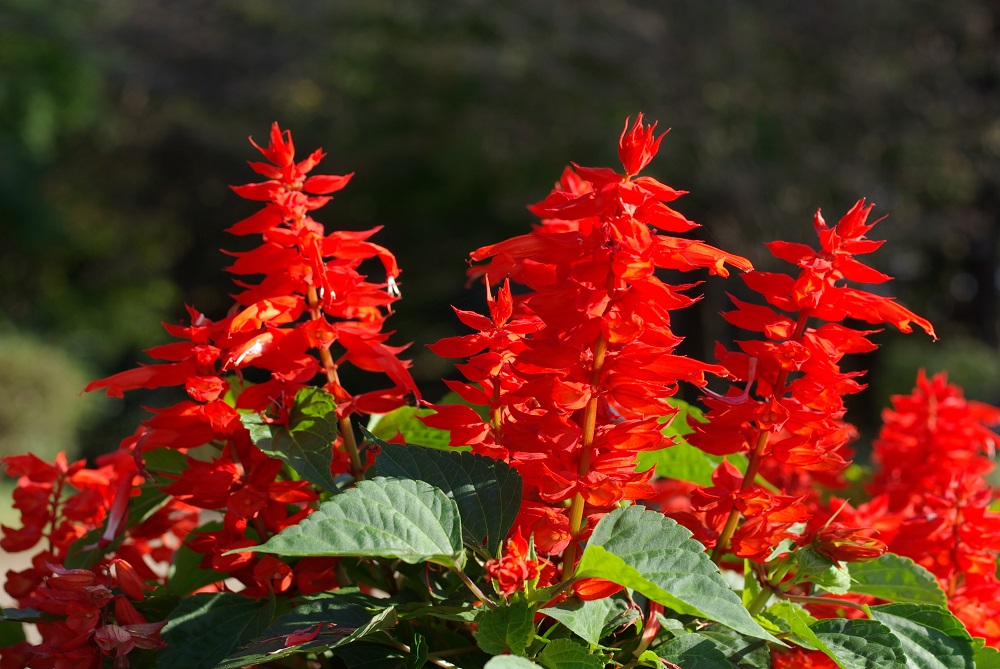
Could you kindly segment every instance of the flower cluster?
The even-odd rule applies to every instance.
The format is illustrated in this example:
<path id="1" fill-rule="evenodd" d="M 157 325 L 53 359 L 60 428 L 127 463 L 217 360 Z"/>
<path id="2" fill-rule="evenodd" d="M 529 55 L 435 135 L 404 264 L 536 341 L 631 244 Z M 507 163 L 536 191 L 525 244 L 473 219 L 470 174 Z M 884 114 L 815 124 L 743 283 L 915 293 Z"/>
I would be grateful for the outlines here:
<path id="1" fill-rule="evenodd" d="M 189 308 L 190 323 L 164 326 L 178 340 L 146 351 L 155 362 L 90 383 L 86 390 L 183 389 L 183 400 L 158 409 L 114 451 L 93 464 L 15 455 L 0 460 L 17 482 L 14 501 L 22 526 L 1 528 L 0 549 L 35 552 L 30 568 L 7 572 L 5 588 L 22 611 L 3 614 L 1 669 L 91 669 L 163 666 L 327 666 L 330 662 L 454 666 L 487 666 L 490 655 L 514 654 L 533 666 L 736 665 L 825 668 L 894 657 L 893 667 L 924 659 L 923 642 L 931 639 L 945 667 L 995 662 L 994 648 L 978 648 L 942 606 L 944 598 L 969 632 L 1000 648 L 1000 514 L 986 478 L 992 471 L 1000 409 L 966 399 L 944 376 L 920 377 L 912 395 L 894 398 L 874 450 L 869 502 L 839 500 L 857 432 L 845 419 L 844 396 L 863 390 L 862 372 L 844 371 L 844 355 L 873 351 L 872 331 L 845 324 L 846 319 L 935 335 L 930 323 L 887 297 L 850 286 L 890 279 L 856 259 L 882 245 L 869 238 L 871 205 L 859 200 L 834 227 L 815 214 L 819 248 L 779 241 L 768 244 L 773 255 L 796 266 L 796 274 L 755 271 L 747 260 L 692 238 L 697 225 L 670 206 L 683 192 L 641 173 L 657 153 L 663 137 L 639 115 L 618 137 L 620 169 L 571 166 L 532 212 L 541 219 L 531 232 L 473 251 L 470 277 L 484 279 L 488 314 L 454 310 L 471 333 L 442 339 L 429 347 L 440 356 L 459 359 L 463 380 L 445 381 L 462 403 L 427 405 L 383 327 L 399 294 L 397 262 L 389 251 L 369 240 L 376 230 L 327 233 L 312 217 L 352 176 L 310 175 L 324 155 L 320 150 L 297 162 L 290 134 L 274 126 L 262 161 L 250 165 L 265 181 L 234 187 L 236 194 L 265 205 L 229 231 L 262 238 L 258 246 L 233 255 L 235 306 L 218 321 Z M 682 356 L 672 314 L 696 302 L 677 272 L 725 276 L 735 267 L 762 304 L 735 297 L 724 320 L 751 334 L 732 349 L 717 345 L 714 365 Z M 382 390 L 352 394 L 341 380 L 345 365 L 384 376 Z M 676 399 L 682 383 L 702 394 L 705 412 Z M 21 621 L 37 624 L 40 643 L 30 644 L 14 630 Z M 378 414 L 359 445 L 351 420 Z M 409 434 L 432 435 L 436 449 L 407 444 Z M 385 280 L 369 281 L 366 264 Z M 742 574 L 723 579 L 719 566 Z"/>
<path id="2" fill-rule="evenodd" d="M 936 576 L 949 599 L 951 608 L 975 636 L 985 637 L 991 645 L 1000 642 L 1000 585 L 997 575 L 997 558 L 1000 551 L 1000 514 L 991 509 L 997 497 L 985 477 L 993 471 L 997 436 L 988 426 L 1000 425 L 1000 408 L 965 399 L 957 386 L 948 383 L 944 373 L 928 379 L 922 371 L 911 395 L 892 397 L 893 409 L 884 410 L 880 437 L 874 442 L 873 461 L 879 468 L 869 488 L 874 499 L 859 509 L 870 523 L 877 523 L 891 551 L 914 559 Z"/>
<path id="3" fill-rule="evenodd" d="M 623 172 L 607 168 L 568 167 L 550 195 L 529 209 L 543 219 L 532 232 L 473 251 L 472 275 L 486 277 L 490 317 L 458 310 L 459 319 L 479 332 L 443 340 L 430 347 L 441 356 L 470 359 L 458 367 L 469 382 L 450 382 L 449 387 L 471 403 L 489 407 L 487 421 L 465 406 L 436 406 L 438 413 L 425 419 L 429 425 L 450 430 L 452 442 L 513 464 L 525 480 L 525 493 L 518 524 L 525 535 L 533 534 L 539 553 L 553 555 L 568 550 L 563 570 L 572 569 L 576 543 L 585 537 L 593 522 L 622 501 L 650 497 L 652 471 L 636 472 L 637 453 L 664 447 L 663 418 L 674 413 L 666 399 L 676 392 L 679 379 L 704 387 L 706 373 L 725 374 L 724 367 L 707 365 L 673 353 L 681 339 L 670 330 L 670 313 L 695 301 L 682 292 L 692 285 L 670 285 L 656 276 L 657 270 L 692 270 L 706 267 L 714 274 L 728 275 L 727 263 L 745 271 L 752 268 L 747 260 L 700 242 L 663 233 L 686 233 L 697 226 L 667 204 L 685 193 L 639 173 L 657 153 L 662 137 L 640 116 L 632 126 L 627 123 L 618 143 Z M 512 296 L 510 281 L 523 285 L 525 291 Z M 502 284 L 494 298 L 488 286 Z"/>
<path id="4" fill-rule="evenodd" d="M 249 164 L 268 180 L 233 188 L 241 197 L 266 203 L 263 209 L 228 229 L 235 235 L 261 235 L 260 246 L 234 255 L 230 271 L 237 276 L 236 305 L 224 319 L 213 321 L 189 306 L 190 324 L 164 326 L 179 341 L 151 348 L 146 354 L 158 361 L 90 383 L 86 391 L 103 390 L 115 398 L 132 389 L 182 387 L 186 399 L 151 411 L 152 416 L 95 470 L 60 458 L 53 467 L 30 455 L 5 458 L 9 474 L 20 477 L 14 500 L 24 527 L 4 529 L 3 550 L 26 551 L 44 538 L 49 544 L 27 571 L 8 574 L 6 588 L 21 604 L 48 611 L 38 598 L 66 591 L 64 567 L 72 542 L 102 526 L 91 549 L 103 556 L 72 579 L 107 590 L 107 561 L 131 565 L 141 581 L 161 585 L 174 552 L 181 543 L 203 555 L 203 566 L 216 572 L 218 583 L 227 578 L 240 582 L 247 597 L 277 592 L 316 592 L 335 587 L 334 558 L 308 557 L 293 561 L 247 553 L 227 555 L 227 551 L 257 544 L 314 512 L 322 492 L 306 480 L 289 475 L 283 460 L 258 448 L 242 417 L 261 415 L 266 428 L 288 426 L 299 392 L 318 384 L 336 400 L 333 424 L 339 424 L 329 474 L 360 478 L 365 467 L 349 419 L 355 414 L 390 410 L 420 398 L 401 353 L 404 348 L 389 345 L 383 323 L 398 295 L 396 258 L 384 248 L 367 239 L 378 230 L 327 233 L 311 214 L 347 184 L 351 176 L 308 175 L 325 154 L 319 149 L 297 163 L 291 136 L 273 125 L 267 148 L 254 145 L 268 161 Z M 114 598 L 117 628 L 83 627 L 73 619 L 43 628 L 45 648 L 70 652 L 80 641 L 63 633 L 65 626 L 88 635 L 88 647 L 124 656 L 130 644 L 150 648 L 155 636 L 140 626 L 146 622 Z M 125 539 L 126 513 L 136 480 L 153 479 L 164 505 L 138 525 L 133 518 Z M 387 376 L 390 384 L 384 389 L 354 395 L 342 386 L 339 370 L 345 364 Z M 147 466 L 151 453 L 165 449 L 181 457 L 162 470 Z M 377 260 L 385 274 L 384 282 L 371 282 L 362 272 L 363 262 Z M 220 525 L 196 528 L 199 509 L 222 513 Z M 103 621 L 110 593 L 99 609 L 85 612 L 89 622 Z M 255 284 L 245 279 L 250 275 L 263 275 Z"/>
<path id="5" fill-rule="evenodd" d="M 128 666 L 127 654 L 134 648 L 162 648 L 159 632 L 165 622 L 149 623 L 131 603 L 144 599 L 144 580 L 158 580 L 150 564 L 167 565 L 196 520 L 190 508 L 177 500 L 167 500 L 145 518 L 128 518 L 126 512 L 138 468 L 126 450 L 100 457 L 97 468 L 87 468 L 83 460 L 69 463 L 61 453 L 51 465 L 30 454 L 3 457 L 7 474 L 18 477 L 13 506 L 21 513 L 21 529 L 4 528 L 0 548 L 14 553 L 42 545 L 28 569 L 7 572 L 5 590 L 22 608 L 33 609 L 61 617 L 37 624 L 42 643 L 32 646 L 24 643 L 4 652 L 5 669 L 15 660 L 25 666 L 94 667 L 101 656 L 115 658 L 116 666 Z M 102 559 L 90 568 L 64 568 L 63 563 L 77 559 L 81 552 L 114 548 L 117 558 Z M 111 576 L 113 565 L 117 578 Z"/>
<path id="6" fill-rule="evenodd" d="M 705 392 L 706 422 L 694 422 L 690 443 L 713 455 L 743 454 L 748 460 L 745 474 L 726 463 L 713 476 L 713 486 L 693 493 L 692 509 L 703 514 L 705 526 L 693 528 L 697 535 L 715 540 L 716 559 L 728 552 L 756 562 L 766 562 L 784 539 L 816 544 L 825 554 L 848 558 L 853 553 L 846 545 L 859 546 L 853 554 L 870 556 L 870 552 L 885 549 L 872 539 L 838 525 L 800 535 L 794 531 L 796 525 L 809 521 L 816 509 L 802 503 L 808 498 L 816 502 L 811 483 L 837 483 L 834 475 L 845 468 L 853 454 L 848 445 L 857 433 L 845 420 L 844 396 L 861 391 L 860 372 L 843 371 L 839 365 L 845 354 L 868 352 L 876 347 L 868 338 L 872 331 L 850 328 L 840 323 L 847 317 L 873 324 L 887 323 L 909 333 L 913 323 L 934 337 L 930 323 L 889 298 L 846 285 L 846 281 L 880 283 L 891 278 L 858 261 L 855 256 L 875 251 L 882 243 L 865 237 L 875 224 L 866 222 L 873 205 L 858 201 L 833 227 L 828 226 L 818 210 L 813 221 L 820 249 L 797 243 L 771 242 L 767 247 L 778 258 L 798 266 L 798 275 L 755 271 L 742 275 L 747 286 L 766 300 L 767 306 L 732 298 L 736 309 L 722 315 L 732 325 L 764 336 L 760 339 L 739 341 L 737 352 L 717 346 L 717 356 L 732 378 L 746 385 L 723 394 Z M 758 479 L 759 473 L 785 493 L 769 491 Z M 841 537 L 831 544 L 832 531 Z"/>
<path id="7" fill-rule="evenodd" d="M 320 376 L 323 388 L 335 398 L 340 431 L 331 470 L 359 478 L 364 468 L 349 419 L 352 414 L 391 410 L 420 395 L 405 362 L 396 357 L 405 347 L 389 346 L 382 325 L 393 301 L 398 297 L 396 260 L 390 252 L 367 239 L 378 230 L 327 233 L 311 214 L 347 185 L 351 176 L 308 175 L 325 155 L 320 149 L 297 163 L 292 138 L 274 125 L 266 149 L 254 144 L 268 162 L 251 162 L 250 167 L 268 180 L 232 188 L 241 197 L 266 203 L 264 208 L 228 229 L 235 235 L 261 235 L 262 243 L 250 251 L 232 254 L 236 259 L 229 270 L 238 276 L 264 275 L 256 284 L 238 278 L 237 306 L 223 320 L 213 321 L 189 307 L 190 326 L 165 326 L 169 333 L 184 340 L 147 350 L 151 357 L 169 362 L 144 366 L 91 383 L 85 390 L 105 389 L 113 397 L 131 389 L 183 386 L 188 398 L 169 407 L 158 409 L 133 438 L 140 452 L 162 447 L 183 450 L 214 443 L 218 453 L 210 459 L 190 454 L 182 474 L 163 489 L 175 498 L 201 509 L 225 510 L 223 528 L 199 533 L 188 542 L 217 570 L 243 582 L 252 594 L 287 590 L 299 581 L 309 592 L 333 585 L 331 560 L 307 560 L 293 567 L 272 556 L 226 555 L 228 550 L 254 544 L 298 522 L 315 508 L 319 495 L 307 480 L 286 480 L 282 475 L 282 461 L 260 452 L 240 418 L 242 412 L 265 414 L 273 425 L 287 424 L 296 395 Z M 354 396 L 341 385 L 339 368 L 346 363 L 389 376 L 391 387 Z M 386 274 L 386 283 L 372 283 L 359 271 L 362 262 L 378 259 Z M 254 386 L 243 379 L 247 369 L 263 370 L 269 376 Z"/>

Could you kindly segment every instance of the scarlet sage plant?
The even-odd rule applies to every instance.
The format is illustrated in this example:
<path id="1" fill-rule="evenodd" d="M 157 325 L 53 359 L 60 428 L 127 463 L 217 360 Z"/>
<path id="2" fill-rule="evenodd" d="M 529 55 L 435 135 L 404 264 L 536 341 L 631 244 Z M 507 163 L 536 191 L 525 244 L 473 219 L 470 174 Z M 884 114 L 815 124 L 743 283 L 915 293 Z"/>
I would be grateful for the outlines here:
<path id="1" fill-rule="evenodd" d="M 484 281 L 488 314 L 455 310 L 470 332 L 433 343 L 435 354 L 459 360 L 447 397 L 427 403 L 384 326 L 400 293 L 394 255 L 369 239 L 378 231 L 328 231 L 313 217 L 351 177 L 312 174 L 324 152 L 296 160 L 291 134 L 275 126 L 252 169 L 264 179 L 233 190 L 264 207 L 228 230 L 261 238 L 252 250 L 232 254 L 236 288 L 232 310 L 215 320 L 189 306 L 187 323 L 165 327 L 176 340 L 146 351 L 155 362 L 89 384 L 115 397 L 136 389 L 175 388 L 184 399 L 157 409 L 114 451 L 90 466 L 60 456 L 51 465 L 30 454 L 3 457 L 22 526 L 1 528 L 6 552 L 34 551 L 30 568 L 6 573 L 5 590 L 18 603 L 0 618 L 0 669 L 327 667 L 617 669 L 640 667 L 870 667 L 942 669 L 1000 666 L 995 495 L 988 482 L 1000 409 L 965 399 L 943 376 L 919 378 L 913 395 L 896 397 L 874 448 L 872 471 L 850 463 L 857 431 L 847 421 L 843 396 L 863 390 L 859 372 L 841 369 L 843 356 L 875 349 L 864 323 L 934 333 L 930 323 L 885 296 L 854 286 L 890 278 L 856 259 L 882 244 L 869 238 L 871 205 L 858 201 L 834 227 L 815 216 L 818 248 L 778 241 L 768 245 L 775 256 L 796 266 L 796 275 L 755 270 L 745 258 L 696 240 L 697 226 L 672 205 L 684 192 L 645 174 L 664 137 L 640 115 L 618 137 L 620 168 L 567 167 L 549 195 L 529 208 L 540 219 L 528 233 L 475 250 L 470 276 Z M 763 304 L 735 298 L 725 320 L 750 334 L 709 363 L 679 355 L 672 314 L 696 302 L 699 281 L 726 279 L 734 268 Z M 343 379 L 345 366 L 383 377 L 383 390 L 353 393 Z M 703 398 L 704 411 L 677 398 L 684 387 Z"/>

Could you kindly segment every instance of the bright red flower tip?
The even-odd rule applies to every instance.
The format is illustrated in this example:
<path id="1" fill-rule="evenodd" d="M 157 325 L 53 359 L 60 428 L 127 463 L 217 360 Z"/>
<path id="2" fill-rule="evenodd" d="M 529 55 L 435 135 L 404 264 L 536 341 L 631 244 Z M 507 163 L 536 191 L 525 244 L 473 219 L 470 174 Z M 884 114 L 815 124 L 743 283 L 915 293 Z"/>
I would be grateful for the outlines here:
<path id="1" fill-rule="evenodd" d="M 660 143 L 666 132 L 654 138 L 654 133 L 657 123 L 655 122 L 648 126 L 643 124 L 643 114 L 640 112 L 630 130 L 629 127 L 629 119 L 626 120 L 619 142 L 619 156 L 626 174 L 630 176 L 637 174 L 651 161 L 658 151 Z"/>

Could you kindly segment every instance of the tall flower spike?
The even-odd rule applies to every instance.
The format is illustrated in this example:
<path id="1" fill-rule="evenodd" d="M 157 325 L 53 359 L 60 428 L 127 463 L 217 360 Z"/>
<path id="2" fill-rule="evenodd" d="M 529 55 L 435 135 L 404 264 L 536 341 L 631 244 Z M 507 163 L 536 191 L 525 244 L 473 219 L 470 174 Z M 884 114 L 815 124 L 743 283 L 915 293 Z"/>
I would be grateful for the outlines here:
<path id="1" fill-rule="evenodd" d="M 260 235 L 260 245 L 236 254 L 229 270 L 235 276 L 237 304 L 225 318 L 214 322 L 190 307 L 191 325 L 165 327 L 181 341 L 152 348 L 147 353 L 158 362 L 93 382 L 86 390 L 102 389 L 115 397 L 135 388 L 183 387 L 189 399 L 154 412 L 128 444 L 141 463 L 143 453 L 162 446 L 185 452 L 187 468 L 179 474 L 171 472 L 165 488 L 174 498 L 196 507 L 223 512 L 223 527 L 191 537 L 188 545 L 204 554 L 205 563 L 243 582 L 249 595 L 286 590 L 302 582 L 291 567 L 274 557 L 263 560 L 248 554 L 225 556 L 226 551 L 265 539 L 312 512 L 320 497 L 308 480 L 289 480 L 280 460 L 267 456 L 256 447 L 240 416 L 261 413 L 269 425 L 287 425 L 300 392 L 318 383 L 334 397 L 340 431 L 332 448 L 331 476 L 346 473 L 359 480 L 364 468 L 349 417 L 354 414 L 389 411 L 419 398 L 419 391 L 409 372 L 409 362 L 398 357 L 406 346 L 391 346 L 383 325 L 398 294 L 399 267 L 390 251 L 369 240 L 378 230 L 327 232 L 312 215 L 350 182 L 351 176 L 310 174 L 326 154 L 320 149 L 297 161 L 291 133 L 273 124 L 266 148 L 250 140 L 265 160 L 249 164 L 265 181 L 232 187 L 240 197 L 263 203 L 263 208 L 229 228 L 234 235 Z M 346 364 L 387 377 L 388 388 L 356 394 L 342 386 L 339 370 Z M 307 587 L 330 584 L 330 557 L 317 563 L 299 562 L 307 574 L 326 574 Z M 362 264 L 382 265 L 385 283 L 370 282 Z M 121 529 L 125 509 L 116 509 L 108 531 Z M 254 386 L 242 378 L 249 369 L 264 378 Z M 212 443 L 211 453 L 186 453 Z"/>
<path id="2" fill-rule="evenodd" d="M 650 471 L 636 472 L 637 453 L 664 446 L 660 417 L 674 413 L 668 401 L 682 379 L 704 387 L 706 374 L 725 374 L 727 370 L 675 354 L 680 339 L 670 329 L 670 312 L 695 302 L 683 292 L 693 284 L 667 284 L 657 274 L 660 270 L 705 270 L 725 276 L 728 265 L 749 271 L 750 261 L 697 241 L 659 233 L 689 231 L 698 226 L 668 205 L 684 193 L 652 178 L 635 176 L 654 158 L 662 138 L 640 117 L 620 135 L 619 152 L 624 171 L 576 166 L 567 169 L 549 196 L 528 208 L 543 219 L 531 232 L 473 251 L 471 277 L 484 276 L 490 285 L 505 284 L 490 305 L 490 318 L 459 311 L 459 318 L 479 333 L 442 340 L 431 348 L 440 355 L 471 358 L 459 367 L 470 383 L 451 385 L 467 399 L 490 407 L 486 421 L 467 407 L 436 406 L 438 413 L 425 419 L 430 425 L 451 430 L 452 442 L 510 462 L 524 477 L 523 505 L 515 525 L 524 537 L 533 534 L 539 553 L 562 556 L 564 579 L 573 574 L 578 542 L 586 538 L 593 523 L 621 502 L 651 497 Z M 511 297 L 506 281 L 521 283 L 527 290 Z"/>
<path id="3" fill-rule="evenodd" d="M 844 355 L 873 350 L 876 346 L 866 338 L 873 332 L 856 330 L 838 324 L 848 316 L 871 323 L 888 323 L 907 333 L 915 324 L 934 337 L 932 324 L 888 298 L 845 285 L 847 281 L 883 282 L 891 278 L 859 262 L 855 256 L 875 251 L 883 242 L 865 238 L 873 225 L 866 222 L 873 206 L 860 199 L 832 229 L 817 210 L 813 224 L 819 238 L 819 250 L 804 244 L 776 241 L 767 245 L 774 256 L 798 266 L 798 276 L 754 271 L 742 276 L 748 287 L 762 295 L 770 307 L 733 299 L 736 309 L 722 315 L 732 325 L 764 335 L 763 339 L 738 342 L 739 352 L 717 347 L 717 356 L 735 379 L 748 383 L 745 390 L 732 389 L 726 397 L 711 392 L 705 395 L 708 422 L 694 424 L 690 442 L 713 455 L 744 452 L 750 459 L 740 490 L 754 490 L 758 474 L 764 472 L 771 482 L 811 499 L 815 511 L 818 500 L 809 483 L 809 477 L 837 485 L 837 473 L 848 466 L 852 452 L 848 445 L 857 433 L 844 419 L 843 396 L 865 388 L 856 380 L 862 373 L 841 371 L 839 364 Z M 753 556 L 762 561 L 785 536 L 782 524 L 762 523 L 734 506 L 724 523 L 704 530 L 720 534 L 713 555 L 718 561 L 731 546 L 738 556 L 750 532 L 762 549 Z M 740 516 L 749 518 L 740 529 Z M 752 375 L 756 392 L 750 393 Z"/>

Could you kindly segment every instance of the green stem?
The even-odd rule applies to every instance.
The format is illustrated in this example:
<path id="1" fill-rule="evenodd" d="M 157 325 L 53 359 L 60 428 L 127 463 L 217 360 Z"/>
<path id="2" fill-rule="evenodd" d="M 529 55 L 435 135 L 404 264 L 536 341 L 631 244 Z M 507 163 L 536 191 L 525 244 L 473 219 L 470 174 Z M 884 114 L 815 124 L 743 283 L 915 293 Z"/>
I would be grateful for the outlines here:
<path id="1" fill-rule="evenodd" d="M 753 485 L 758 475 L 763 459 L 763 453 L 767 445 L 771 431 L 758 428 L 758 439 L 748 459 L 748 465 L 741 486 L 741 490 L 745 490 Z M 741 516 L 739 510 L 734 506 L 731 510 L 711 556 L 713 561 L 718 564 L 729 548 L 729 544 L 736 529 Z M 781 370 L 772 389 L 772 397 L 779 398 L 784 395 L 789 375 L 788 370 Z M 787 341 L 799 341 L 803 335 L 809 316 L 809 311 L 803 311 L 799 315 L 794 332 Z"/>
<path id="2" fill-rule="evenodd" d="M 499 606 L 482 592 L 482 591 L 461 568 L 455 567 L 452 570 L 463 582 L 476 597 L 484 604 L 490 608 L 495 609 Z"/>
<path id="3" fill-rule="evenodd" d="M 747 606 L 748 611 L 753 615 L 759 614 L 763 609 L 769 599 L 775 592 L 771 585 L 765 582 L 761 582 L 760 585 L 761 589 Z"/>

